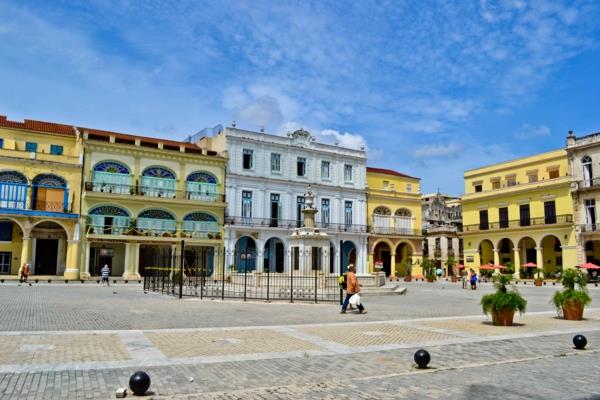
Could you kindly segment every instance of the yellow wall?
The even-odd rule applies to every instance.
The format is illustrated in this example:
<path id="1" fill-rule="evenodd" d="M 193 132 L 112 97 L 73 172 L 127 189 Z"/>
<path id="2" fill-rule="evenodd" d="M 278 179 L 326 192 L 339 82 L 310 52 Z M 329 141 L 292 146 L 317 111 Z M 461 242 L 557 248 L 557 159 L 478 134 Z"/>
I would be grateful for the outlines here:
<path id="1" fill-rule="evenodd" d="M 11 252 L 11 267 L 10 274 L 15 275 L 18 271 L 22 264 L 21 257 L 22 236 L 23 236 L 22 232 L 18 224 L 13 221 L 2 220 L 8 222 L 12 222 L 13 226 L 12 235 L 12 242 L 0 242 L 0 252 Z"/>
<path id="2" fill-rule="evenodd" d="M 562 262 L 564 268 L 576 266 L 576 244 L 573 221 L 573 208 L 570 190 L 570 178 L 565 150 L 557 150 L 464 172 L 466 194 L 462 196 L 463 238 L 465 253 L 465 265 L 470 268 L 477 268 L 482 264 L 503 262 L 501 252 L 494 258 L 493 248 L 499 249 L 500 241 L 505 238 L 509 239 L 513 247 L 519 249 L 516 261 L 514 251 L 503 255 L 513 263 L 525 264 L 524 244 L 520 241 L 526 237 L 532 238 L 536 247 L 544 249 L 535 254 L 543 259 L 543 267 L 548 270 L 556 270 L 556 258 L 561 256 L 560 252 L 555 253 L 550 239 L 544 239 L 551 234 L 560 240 L 562 248 Z M 555 201 L 557 224 L 544 224 L 544 201 Z M 529 204 L 532 225 L 528 227 L 519 227 L 520 212 L 519 208 L 521 204 Z M 509 228 L 499 228 L 499 209 L 508 207 Z M 488 210 L 489 230 L 479 230 L 480 210 Z M 506 185 L 506 176 L 516 176 L 516 186 Z M 537 170 L 538 182 L 529 182 L 528 175 Z M 500 177 L 500 188 L 492 189 L 492 179 Z M 549 170 L 559 170 L 558 178 L 550 178 Z M 482 245 L 483 257 L 478 254 L 479 245 L 486 240 L 491 241 Z M 474 184 L 481 184 L 483 192 L 475 192 Z"/>

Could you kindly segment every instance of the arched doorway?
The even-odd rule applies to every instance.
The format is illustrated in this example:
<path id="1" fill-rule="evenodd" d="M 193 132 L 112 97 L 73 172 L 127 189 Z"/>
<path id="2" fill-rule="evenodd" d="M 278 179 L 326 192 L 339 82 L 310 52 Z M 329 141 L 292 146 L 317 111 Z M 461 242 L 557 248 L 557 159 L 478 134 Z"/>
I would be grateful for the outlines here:
<path id="1" fill-rule="evenodd" d="M 519 249 L 520 257 L 520 262 L 521 266 L 520 270 L 520 274 L 522 278 L 528 278 L 533 277 L 534 273 L 534 267 L 521 267 L 528 263 L 532 263 L 538 265 L 537 255 L 536 248 L 536 244 L 535 240 L 530 237 L 522 237 L 517 244 Z"/>
<path id="2" fill-rule="evenodd" d="M 413 252 L 412 247 L 408 243 L 402 242 L 397 245 L 396 250 L 396 265 L 395 267 L 397 276 L 402 276 L 406 275 L 407 269 L 408 271 L 409 266 L 412 262 L 412 258 Z"/>
<path id="3" fill-rule="evenodd" d="M 512 241 L 508 238 L 504 238 L 499 241 L 497 249 L 498 249 L 499 257 L 500 264 L 507 266 L 512 266 L 513 271 L 515 267 L 514 262 L 514 245 Z"/>
<path id="4" fill-rule="evenodd" d="M 284 264 L 285 256 L 284 245 L 283 241 L 278 238 L 274 237 L 268 240 L 265 244 L 263 254 L 263 272 L 284 272 Z"/>
<path id="5" fill-rule="evenodd" d="M 33 240 L 33 273 L 37 275 L 63 275 L 66 261 L 66 248 L 68 235 L 64 227 L 53 221 L 44 221 L 35 225 L 31 232 L 31 236 Z"/>
<path id="6" fill-rule="evenodd" d="M 66 181 L 61 177 L 51 174 L 40 174 L 35 177 L 32 182 L 33 183 L 32 202 L 35 210 L 39 210 L 55 212 L 66 212 L 69 210 L 68 201 L 68 193 Z"/>
<path id="7" fill-rule="evenodd" d="M 494 264 L 494 255 L 493 251 L 494 247 L 492 241 L 485 239 L 479 245 L 478 251 L 479 253 L 480 265 L 490 264 Z"/>
<path id="8" fill-rule="evenodd" d="M 28 259 L 21 259 L 23 256 L 23 240 L 22 242 L 23 232 L 21 226 L 13 220 L 7 218 L 5 219 L 0 219 L 0 275 L 17 274 L 20 266 L 27 262 L 32 261 Z"/>
<path id="9" fill-rule="evenodd" d="M 380 241 L 375 247 L 373 253 L 373 260 L 375 265 L 373 267 L 379 263 L 383 264 L 382 265 L 382 269 L 387 276 L 391 275 L 392 270 L 391 261 L 391 249 L 389 245 L 384 241 Z"/>
<path id="10" fill-rule="evenodd" d="M 542 256 L 543 258 L 542 263 L 543 267 L 537 266 L 547 272 L 554 273 L 558 270 L 562 269 L 562 246 L 560 240 L 556 236 L 552 235 L 548 235 L 542 239 L 541 243 L 542 251 Z"/>
<path id="11" fill-rule="evenodd" d="M 235 268 L 237 272 L 243 273 L 244 271 L 249 272 L 254 271 L 256 267 L 255 263 L 256 259 L 256 245 L 255 240 L 248 236 L 244 236 L 239 238 L 235 246 Z"/>
<path id="12" fill-rule="evenodd" d="M 342 245 L 342 264 L 340 268 L 342 274 L 346 272 L 349 264 L 354 264 L 356 268 L 356 247 L 352 241 L 344 241 Z"/>

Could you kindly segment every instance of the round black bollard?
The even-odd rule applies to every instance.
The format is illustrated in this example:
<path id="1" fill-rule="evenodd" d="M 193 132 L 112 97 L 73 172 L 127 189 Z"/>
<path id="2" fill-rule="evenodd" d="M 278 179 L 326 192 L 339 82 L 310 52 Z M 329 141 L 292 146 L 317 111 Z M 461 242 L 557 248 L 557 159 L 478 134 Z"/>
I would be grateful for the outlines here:
<path id="1" fill-rule="evenodd" d="M 419 349 L 414 355 L 414 360 L 418 366 L 419 368 L 423 369 L 427 368 L 427 366 L 431 360 L 431 356 L 430 355 L 427 351 L 423 349 Z"/>
<path id="2" fill-rule="evenodd" d="M 132 391 L 135 395 L 144 395 L 150 387 L 151 381 L 150 377 L 146 372 L 142 371 L 138 371 L 131 375 L 129 382 L 129 386 Z"/>
<path id="3" fill-rule="evenodd" d="M 587 344 L 587 340 L 586 337 L 580 334 L 573 336 L 573 343 L 576 349 L 580 349 L 580 350 L 585 348 Z"/>

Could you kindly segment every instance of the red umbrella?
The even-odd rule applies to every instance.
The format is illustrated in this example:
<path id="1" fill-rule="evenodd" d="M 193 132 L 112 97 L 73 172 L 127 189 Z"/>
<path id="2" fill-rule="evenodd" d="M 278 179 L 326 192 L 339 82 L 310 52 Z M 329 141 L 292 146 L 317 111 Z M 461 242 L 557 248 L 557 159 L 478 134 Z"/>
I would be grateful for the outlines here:
<path id="1" fill-rule="evenodd" d="M 590 263 L 589 262 L 587 263 L 578 265 L 579 268 L 588 269 L 599 270 L 600 268 L 600 266 L 594 265 L 596 264 Z"/>
<path id="2" fill-rule="evenodd" d="M 459 264 L 457 265 L 458 269 L 463 269 L 466 267 L 462 264 Z"/>
<path id="3" fill-rule="evenodd" d="M 484 264 L 486 265 L 482 265 L 478 268 L 481 270 L 494 270 L 495 268 L 496 267 L 490 264 Z"/>
<path id="4" fill-rule="evenodd" d="M 502 265 L 495 265 L 494 264 L 493 269 L 506 269 L 506 267 Z"/>
<path id="5" fill-rule="evenodd" d="M 536 264 L 532 262 L 529 262 L 523 265 L 522 266 L 522 267 L 529 268 L 537 267 L 537 264 Z"/>

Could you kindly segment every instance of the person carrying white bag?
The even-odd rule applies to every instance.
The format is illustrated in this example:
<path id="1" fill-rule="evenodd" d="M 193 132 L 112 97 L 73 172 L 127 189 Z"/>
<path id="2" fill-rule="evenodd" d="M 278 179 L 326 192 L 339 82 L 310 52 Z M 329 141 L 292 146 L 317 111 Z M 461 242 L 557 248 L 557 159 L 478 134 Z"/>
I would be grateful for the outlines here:
<path id="1" fill-rule="evenodd" d="M 367 312 L 362 304 L 359 294 L 360 290 L 360 285 L 356 276 L 356 270 L 353 264 L 348 265 L 347 288 L 347 294 L 342 306 L 341 313 L 346 313 L 347 308 L 350 303 L 358 308 L 360 314 L 366 314 Z"/>

